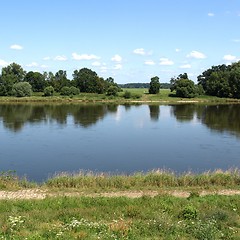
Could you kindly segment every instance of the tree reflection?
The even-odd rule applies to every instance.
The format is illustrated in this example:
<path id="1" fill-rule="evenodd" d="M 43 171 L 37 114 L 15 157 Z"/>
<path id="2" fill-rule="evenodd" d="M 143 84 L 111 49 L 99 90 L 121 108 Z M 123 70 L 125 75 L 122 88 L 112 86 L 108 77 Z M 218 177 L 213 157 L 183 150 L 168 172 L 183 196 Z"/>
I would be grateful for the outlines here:
<path id="1" fill-rule="evenodd" d="M 171 113 L 178 121 L 183 122 L 189 121 L 193 120 L 195 111 L 195 105 L 189 105 L 185 104 L 183 105 L 175 105 L 171 106 Z"/>
<path id="2" fill-rule="evenodd" d="M 30 123 L 33 124 L 39 122 L 45 122 L 48 120 L 57 122 L 57 124 L 65 125 L 67 122 L 68 116 L 73 116 L 74 122 L 77 125 L 79 125 L 85 128 L 95 124 L 105 116 L 108 112 L 113 113 L 117 112 L 117 105 L 99 105 L 65 104 L 52 104 L 46 105 L 36 104 L 0 104 L 0 118 L 2 119 L 4 127 L 12 131 L 17 132 L 23 128 L 26 123 Z"/>
<path id="3" fill-rule="evenodd" d="M 150 117 L 152 121 L 157 121 L 159 120 L 160 112 L 160 106 L 158 105 L 149 105 Z"/>
<path id="4" fill-rule="evenodd" d="M 183 105 L 177 105 L 171 106 L 171 112 L 174 117 L 180 122 L 191 121 L 195 118 L 193 117 L 196 116 L 198 120 L 212 130 L 220 132 L 224 132 L 225 131 L 240 137 L 240 104 L 230 105 L 193 105 L 185 104 Z"/>
<path id="5" fill-rule="evenodd" d="M 219 105 L 217 106 L 208 106 L 206 107 L 203 115 L 202 116 L 202 123 L 203 123 L 208 127 L 214 130 L 222 132 L 226 131 L 236 135 L 240 138 L 240 120 L 239 122 L 240 116 L 240 105 Z"/>

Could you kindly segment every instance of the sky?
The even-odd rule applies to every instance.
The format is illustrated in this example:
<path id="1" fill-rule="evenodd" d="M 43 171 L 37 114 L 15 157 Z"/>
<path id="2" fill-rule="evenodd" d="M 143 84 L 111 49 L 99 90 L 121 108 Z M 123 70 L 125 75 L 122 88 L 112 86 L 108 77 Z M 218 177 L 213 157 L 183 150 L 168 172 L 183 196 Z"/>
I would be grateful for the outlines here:
<path id="1" fill-rule="evenodd" d="M 0 29 L 0 69 L 13 62 L 18 63 L 27 71 L 50 72 L 55 73 L 59 70 L 66 70 L 70 80 L 74 71 L 86 67 L 96 71 L 99 76 L 104 78 L 111 77 L 118 83 L 150 82 L 151 77 L 158 76 L 161 82 L 169 82 L 171 78 L 186 72 L 193 81 L 197 82 L 197 76 L 212 66 L 223 64 L 229 64 L 240 60 L 240 0 L 102 0 L 1 0 Z"/>

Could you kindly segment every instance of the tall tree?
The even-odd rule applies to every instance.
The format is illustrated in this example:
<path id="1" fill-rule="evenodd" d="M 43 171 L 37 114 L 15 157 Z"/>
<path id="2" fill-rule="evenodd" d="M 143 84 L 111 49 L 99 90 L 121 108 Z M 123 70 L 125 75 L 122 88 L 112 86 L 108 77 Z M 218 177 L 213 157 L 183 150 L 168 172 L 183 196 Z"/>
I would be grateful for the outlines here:
<path id="1" fill-rule="evenodd" d="M 44 88 L 46 87 L 46 83 L 44 75 L 38 72 L 35 72 L 31 71 L 27 73 L 24 79 L 24 81 L 25 81 L 31 84 L 33 92 L 43 92 Z"/>
<path id="2" fill-rule="evenodd" d="M 87 68 L 83 68 L 79 70 L 80 71 L 76 70 L 74 71 L 73 76 L 74 85 L 80 89 L 80 92 L 97 93 L 103 93 L 105 89 L 105 84 L 103 79 L 98 77 L 97 73 Z"/>
<path id="3" fill-rule="evenodd" d="M 159 77 L 157 76 L 153 77 L 152 76 L 149 89 L 149 93 L 151 94 L 155 94 L 159 93 L 160 89 L 160 86 Z"/>
<path id="4" fill-rule="evenodd" d="M 26 74 L 26 73 L 20 65 L 15 63 L 11 63 L 11 64 L 3 68 L 2 69 L 2 73 L 0 79 L 0 95 L 4 95 L 3 96 L 12 94 L 12 88 L 15 83 L 23 81 Z"/>

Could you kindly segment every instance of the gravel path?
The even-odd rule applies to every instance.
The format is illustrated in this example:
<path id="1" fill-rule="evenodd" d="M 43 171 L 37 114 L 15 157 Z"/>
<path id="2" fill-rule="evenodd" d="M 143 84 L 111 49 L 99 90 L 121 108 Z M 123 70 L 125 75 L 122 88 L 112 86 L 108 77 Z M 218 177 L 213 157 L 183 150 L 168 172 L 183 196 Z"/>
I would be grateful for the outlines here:
<path id="1" fill-rule="evenodd" d="M 162 192 L 154 191 L 124 191 L 114 192 L 96 193 L 88 194 L 90 193 L 78 192 L 56 192 L 50 193 L 46 191 L 39 189 L 26 189 L 28 190 L 8 191 L 0 191 L 0 200 L 15 199 L 43 199 L 47 197 L 67 196 L 70 197 L 78 196 L 99 197 L 121 197 L 138 198 L 144 196 L 148 196 L 153 197 L 159 195 L 169 195 L 177 197 L 185 198 L 189 196 L 191 192 L 185 191 L 176 190 L 172 191 L 160 191 Z M 205 191 L 199 192 L 200 196 L 213 195 L 213 194 L 229 196 L 236 195 L 240 195 L 240 190 L 234 190 L 224 189 L 226 190 L 214 191 Z"/>

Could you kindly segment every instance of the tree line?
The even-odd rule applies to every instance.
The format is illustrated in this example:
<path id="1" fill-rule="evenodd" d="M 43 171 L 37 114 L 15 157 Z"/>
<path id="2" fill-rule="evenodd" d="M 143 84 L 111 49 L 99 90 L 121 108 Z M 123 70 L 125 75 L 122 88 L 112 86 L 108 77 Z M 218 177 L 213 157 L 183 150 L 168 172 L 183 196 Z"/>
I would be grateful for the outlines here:
<path id="1" fill-rule="evenodd" d="M 229 65 L 222 64 L 224 65 L 213 66 L 205 71 L 197 77 L 199 83 L 195 84 L 188 76 L 187 73 L 180 74 L 178 77 L 171 78 L 170 83 L 160 83 L 160 80 L 158 76 L 151 78 L 150 83 L 130 83 L 122 85 L 115 83 L 112 77 L 105 79 L 97 75 L 97 73 L 88 68 L 84 68 L 74 71 L 72 75 L 74 79 L 68 80 L 66 71 L 62 70 L 57 71 L 55 74 L 51 72 L 45 72 L 41 73 L 32 71 L 26 72 L 18 63 L 13 63 L 5 67 L 3 67 L 0 76 L 0 96 L 15 96 L 19 97 L 26 96 L 30 96 L 34 92 L 43 92 L 45 96 L 52 96 L 56 92 L 67 96 L 78 95 L 80 92 L 104 94 L 111 96 L 116 96 L 121 91 L 121 87 L 130 88 L 141 88 L 139 87 L 148 88 L 150 94 L 158 94 L 161 88 L 170 88 L 173 93 L 169 96 L 174 96 L 186 98 L 192 98 L 201 95 L 206 95 L 230 98 L 240 98 L 240 61 Z"/>
<path id="2" fill-rule="evenodd" d="M 0 96 L 30 96 L 32 92 L 44 92 L 44 96 L 51 96 L 54 92 L 58 92 L 62 95 L 76 95 L 80 92 L 95 93 L 105 93 L 111 95 L 116 95 L 119 90 L 120 92 L 120 87 L 115 83 L 113 78 L 111 77 L 104 79 L 98 76 L 97 73 L 87 68 L 83 68 L 79 70 L 75 70 L 72 75 L 74 79 L 68 80 L 66 71 L 62 70 L 57 71 L 55 74 L 51 72 L 47 72 L 41 73 L 32 71 L 26 72 L 18 63 L 13 63 L 3 68 L 0 77 Z"/>
<path id="3" fill-rule="evenodd" d="M 175 96 L 180 97 L 187 98 L 191 98 L 195 97 L 199 95 L 205 95 L 221 97 L 231 98 L 235 98 L 240 99 L 240 61 L 229 65 L 224 64 L 216 66 L 213 66 L 205 71 L 197 77 L 198 83 L 196 84 L 188 77 L 187 73 L 180 74 L 178 77 L 171 78 L 170 83 L 170 88 L 173 93 L 175 90 Z M 155 94 L 159 93 L 160 85 L 161 87 L 158 76 L 151 78 L 150 86 L 149 89 L 149 93 Z"/>

